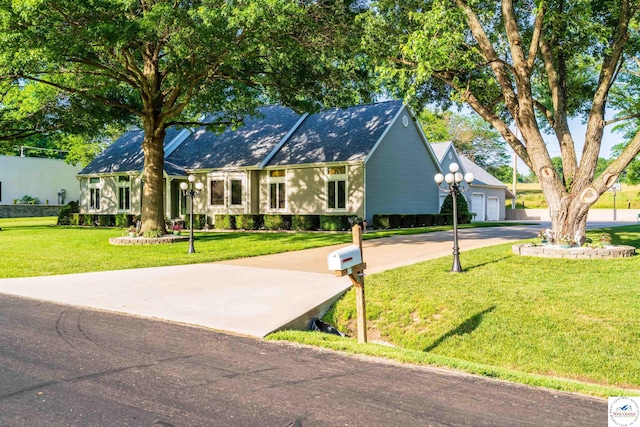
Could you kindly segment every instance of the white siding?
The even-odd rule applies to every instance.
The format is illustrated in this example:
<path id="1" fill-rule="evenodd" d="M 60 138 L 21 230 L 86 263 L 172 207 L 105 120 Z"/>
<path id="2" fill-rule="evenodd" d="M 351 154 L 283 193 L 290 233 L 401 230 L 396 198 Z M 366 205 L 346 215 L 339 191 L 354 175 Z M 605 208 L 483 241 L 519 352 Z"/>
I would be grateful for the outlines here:
<path id="1" fill-rule="evenodd" d="M 76 176 L 82 167 L 69 165 L 62 160 L 11 156 L 0 156 L 0 181 L 2 185 L 2 192 L 0 196 L 0 204 L 6 205 L 13 204 L 13 199 L 20 199 L 26 195 L 39 198 L 41 204 L 58 204 L 58 194 L 63 188 L 65 192 L 64 203 L 79 200 L 80 186 Z"/>

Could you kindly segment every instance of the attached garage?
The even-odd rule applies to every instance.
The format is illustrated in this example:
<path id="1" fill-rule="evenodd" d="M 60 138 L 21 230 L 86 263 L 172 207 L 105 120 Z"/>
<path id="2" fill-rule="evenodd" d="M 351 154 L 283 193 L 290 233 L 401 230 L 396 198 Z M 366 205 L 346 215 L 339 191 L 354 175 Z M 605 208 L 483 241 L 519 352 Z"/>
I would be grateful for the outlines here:
<path id="1" fill-rule="evenodd" d="M 498 221 L 499 219 L 499 198 L 497 197 L 488 197 L 487 200 L 487 211 L 486 215 L 488 221 Z"/>
<path id="2" fill-rule="evenodd" d="M 471 199 L 471 204 L 470 211 L 475 214 L 474 221 L 485 221 L 485 199 L 484 194 L 480 193 L 473 193 Z"/>

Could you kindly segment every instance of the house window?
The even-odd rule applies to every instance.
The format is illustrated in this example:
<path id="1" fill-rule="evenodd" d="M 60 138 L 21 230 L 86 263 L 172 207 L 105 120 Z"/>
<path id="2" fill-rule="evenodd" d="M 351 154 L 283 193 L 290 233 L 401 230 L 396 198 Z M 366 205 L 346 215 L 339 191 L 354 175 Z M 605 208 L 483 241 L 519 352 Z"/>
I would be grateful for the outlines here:
<path id="1" fill-rule="evenodd" d="M 100 210 L 100 192 L 101 184 L 99 178 L 89 178 L 89 192 L 90 197 L 89 206 L 90 210 Z"/>
<path id="2" fill-rule="evenodd" d="M 230 181 L 231 185 L 231 205 L 241 205 L 242 203 L 242 181 L 240 180 L 232 180 Z"/>
<path id="3" fill-rule="evenodd" d="M 118 209 L 122 211 L 126 211 L 130 210 L 131 193 L 130 188 L 130 176 L 118 176 Z"/>
<path id="4" fill-rule="evenodd" d="M 270 184 L 270 196 L 269 194 L 270 202 L 270 208 L 276 210 L 282 210 L 286 209 L 286 170 L 273 170 L 269 172 Z"/>
<path id="5" fill-rule="evenodd" d="M 327 209 L 346 209 L 346 181 L 347 177 L 346 172 L 346 166 L 341 166 L 337 167 L 327 167 Z"/>
<path id="6" fill-rule="evenodd" d="M 212 180 L 210 183 L 211 192 L 210 195 L 210 205 L 224 205 L 224 180 Z"/>

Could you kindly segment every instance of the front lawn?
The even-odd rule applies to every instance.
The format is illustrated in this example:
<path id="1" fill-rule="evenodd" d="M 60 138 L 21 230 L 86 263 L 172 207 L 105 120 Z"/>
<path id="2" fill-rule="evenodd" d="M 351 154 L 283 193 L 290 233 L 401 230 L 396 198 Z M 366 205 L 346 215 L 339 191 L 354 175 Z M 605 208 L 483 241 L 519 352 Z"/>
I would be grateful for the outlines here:
<path id="1" fill-rule="evenodd" d="M 397 347 L 392 348 L 373 345 L 359 346 L 354 338 L 341 339 L 310 332 L 284 332 L 273 335 L 271 339 L 286 339 L 360 353 L 380 355 L 414 363 L 425 363 L 454 367 L 476 373 L 550 387 L 599 395 L 620 394 L 620 390 L 609 390 L 600 386 L 640 390 L 640 257 L 612 260 L 566 260 L 516 256 L 511 253 L 511 244 L 462 252 L 461 258 L 467 272 L 459 274 L 450 273 L 451 256 L 365 277 L 369 340 L 382 340 Z M 327 315 L 325 320 L 356 338 L 355 294 L 352 289 Z M 608 229 L 615 243 L 640 246 L 640 225 Z M 563 381 L 557 382 L 556 377 L 588 384 L 591 386 Z"/>
<path id="2" fill-rule="evenodd" d="M 114 246 L 109 243 L 108 238 L 125 236 L 126 229 L 91 227 L 55 226 L 56 217 L 43 218 L 0 218 L 0 278 L 38 276 L 174 265 L 211 262 L 320 247 L 351 242 L 351 235 L 347 233 L 285 233 L 195 232 L 195 254 L 187 254 L 188 242 L 160 245 Z M 378 231 L 365 234 L 365 239 L 382 238 L 390 235 L 423 233 L 451 229 L 450 225 L 433 227 Z M 463 227 L 507 225 L 500 223 L 475 223 Z"/>
<path id="3" fill-rule="evenodd" d="M 187 254 L 188 242 L 158 245 L 120 246 L 110 245 L 108 238 L 124 236 L 125 229 L 54 226 L 56 218 L 0 219 L 0 260 L 0 278 L 38 276 L 161 266 L 209 262 L 324 246 L 349 242 L 351 237 L 345 234 L 241 233 L 222 233 L 196 232 L 195 254 Z"/>

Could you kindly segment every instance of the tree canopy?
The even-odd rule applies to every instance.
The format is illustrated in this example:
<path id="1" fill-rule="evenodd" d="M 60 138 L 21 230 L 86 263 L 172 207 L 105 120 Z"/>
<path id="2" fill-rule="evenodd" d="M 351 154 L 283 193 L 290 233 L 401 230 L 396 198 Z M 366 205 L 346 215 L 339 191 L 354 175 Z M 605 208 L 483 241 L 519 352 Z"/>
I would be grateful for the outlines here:
<path id="1" fill-rule="evenodd" d="M 420 121 L 427 137 L 430 142 L 451 141 L 458 152 L 485 169 L 500 167 L 509 163 L 509 156 L 506 150 L 506 144 L 499 134 L 487 123 L 474 113 L 470 114 L 457 114 L 449 111 L 438 113 L 427 110 L 423 110 L 420 114 Z"/>
<path id="2" fill-rule="evenodd" d="M 164 226 L 163 197 L 163 143 L 166 129 L 171 126 L 209 125 L 213 127 L 232 125 L 264 103 L 279 102 L 300 110 L 312 110 L 324 105 L 348 104 L 361 99 L 367 80 L 361 76 L 360 56 L 350 53 L 358 9 L 340 0 L 327 2 L 279 0 L 228 1 L 224 0 L 45 0 L 0 0 L 0 82 L 14 86 L 26 82 L 55 88 L 54 95 L 67 97 L 62 101 L 54 97 L 53 106 L 65 107 L 68 100 L 88 103 L 92 107 L 110 109 L 99 117 L 105 120 L 114 117 L 113 110 L 132 118 L 145 132 L 143 147 L 145 157 L 142 213 L 143 231 L 162 230 Z M 209 119 L 203 122 L 205 113 Z"/>
<path id="3" fill-rule="evenodd" d="M 595 174 L 605 126 L 614 124 L 614 119 L 605 119 L 609 97 L 617 86 L 627 84 L 625 79 L 638 76 L 620 71 L 634 68 L 640 45 L 637 16 L 639 3 L 631 0 L 530 0 L 519 2 L 508 0 L 440 0 L 420 1 L 376 0 L 367 14 L 363 47 L 375 59 L 378 75 L 391 93 L 406 95 L 415 108 L 434 103 L 447 107 L 453 103 L 468 105 L 500 134 L 538 179 L 550 209 L 554 232 L 574 235 L 575 230 L 584 230 L 587 212 L 592 205 L 615 181 L 640 150 L 640 135 L 634 131 L 629 143 L 599 176 Z M 583 151 L 579 155 L 568 123 L 570 117 L 582 117 L 587 124 Z M 544 136 L 545 132 L 553 135 L 562 159 L 563 177 L 556 172 Z M 637 109 L 632 102 L 616 104 L 620 116 L 637 117 Z M 638 100 L 637 92 L 627 92 L 627 101 Z"/>

